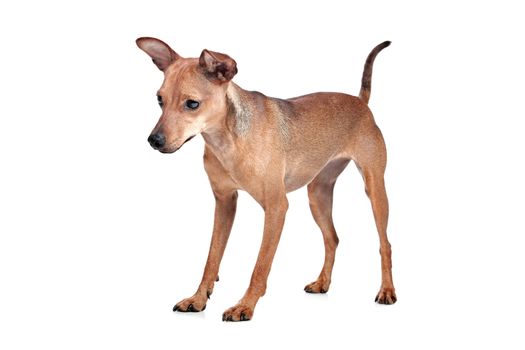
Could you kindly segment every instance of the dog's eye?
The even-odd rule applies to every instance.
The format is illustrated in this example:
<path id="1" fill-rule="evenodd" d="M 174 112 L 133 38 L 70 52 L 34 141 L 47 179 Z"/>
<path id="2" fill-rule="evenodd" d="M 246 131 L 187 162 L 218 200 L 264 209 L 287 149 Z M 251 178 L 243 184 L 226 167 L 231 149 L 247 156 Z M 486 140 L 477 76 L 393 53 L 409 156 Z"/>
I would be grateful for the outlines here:
<path id="1" fill-rule="evenodd" d="M 163 100 L 161 96 L 159 95 L 157 95 L 157 99 L 158 103 L 161 108 L 163 107 Z"/>
<path id="2" fill-rule="evenodd" d="M 200 104 L 198 101 L 192 100 L 186 100 L 185 104 L 186 108 L 191 109 L 189 110 L 194 110 L 198 108 Z"/>

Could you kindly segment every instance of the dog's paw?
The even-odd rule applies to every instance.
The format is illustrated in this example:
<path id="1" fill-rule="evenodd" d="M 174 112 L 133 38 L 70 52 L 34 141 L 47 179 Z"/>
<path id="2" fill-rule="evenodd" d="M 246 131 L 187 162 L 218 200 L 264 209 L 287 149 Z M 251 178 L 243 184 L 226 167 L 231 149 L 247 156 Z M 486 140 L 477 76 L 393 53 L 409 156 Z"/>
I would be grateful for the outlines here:
<path id="1" fill-rule="evenodd" d="M 396 303 L 397 299 L 394 288 L 390 287 L 391 288 L 383 287 L 382 287 L 377 295 L 375 299 L 375 302 L 382 304 L 390 305 Z"/>
<path id="2" fill-rule="evenodd" d="M 223 313 L 222 318 L 223 321 L 247 321 L 252 319 L 253 315 L 253 308 L 244 304 L 240 303 L 228 309 Z"/>
<path id="3" fill-rule="evenodd" d="M 309 284 L 305 286 L 304 291 L 308 293 L 323 293 L 323 294 L 327 292 L 329 288 L 330 282 L 325 281 L 320 279 L 318 279 L 318 280 Z"/>
<path id="4" fill-rule="evenodd" d="M 189 298 L 187 298 L 181 301 L 174 306 L 173 311 L 186 312 L 197 312 L 204 311 L 206 307 L 206 298 L 196 294 L 196 295 L 193 296 Z"/>

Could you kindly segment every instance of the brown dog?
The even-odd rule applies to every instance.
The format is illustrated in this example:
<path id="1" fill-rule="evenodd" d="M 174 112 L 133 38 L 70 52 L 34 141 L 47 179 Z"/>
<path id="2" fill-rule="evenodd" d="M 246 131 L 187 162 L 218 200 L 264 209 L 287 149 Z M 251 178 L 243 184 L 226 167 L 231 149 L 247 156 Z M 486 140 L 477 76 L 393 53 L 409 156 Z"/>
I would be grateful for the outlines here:
<path id="1" fill-rule="evenodd" d="M 237 190 L 245 190 L 263 207 L 265 214 L 263 239 L 248 289 L 238 303 L 224 312 L 223 321 L 241 321 L 251 319 L 258 299 L 265 294 L 267 280 L 282 230 L 288 205 L 286 193 L 307 185 L 311 212 L 323 235 L 325 247 L 324 265 L 317 280 L 304 288 L 310 293 L 326 293 L 329 287 L 338 239 L 332 220 L 332 206 L 334 183 L 350 161 L 354 160 L 364 179 L 366 192 L 370 199 L 379 236 L 382 274 L 382 284 L 375 300 L 381 304 L 394 304 L 396 299 L 391 270 L 391 248 L 387 237 L 388 203 L 383 177 L 386 164 L 386 149 L 382 135 L 367 105 L 370 95 L 373 62 L 377 54 L 391 42 L 384 42 L 373 49 L 366 60 L 359 97 L 338 93 L 316 93 L 285 100 L 268 97 L 258 92 L 245 91 L 231 81 L 237 72 L 236 61 L 224 54 L 203 50 L 199 58 L 182 58 L 166 44 L 158 39 L 143 37 L 136 40 L 137 45 L 151 57 L 154 63 L 165 75 L 164 82 L 156 94 L 163 113 L 148 139 L 152 147 L 164 153 L 173 153 L 197 134 L 202 134 L 205 141 L 204 164 L 216 200 L 215 219 L 209 254 L 200 285 L 194 295 L 177 303 L 173 311 L 195 312 L 204 310 L 217 278 L 219 267 L 232 226 L 236 210 Z"/>

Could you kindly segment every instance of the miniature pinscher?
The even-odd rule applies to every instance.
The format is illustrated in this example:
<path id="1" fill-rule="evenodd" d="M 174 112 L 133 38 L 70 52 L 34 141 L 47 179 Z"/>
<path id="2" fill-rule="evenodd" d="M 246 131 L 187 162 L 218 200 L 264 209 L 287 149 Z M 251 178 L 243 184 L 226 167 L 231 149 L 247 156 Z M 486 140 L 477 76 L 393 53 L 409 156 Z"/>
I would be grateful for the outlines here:
<path id="1" fill-rule="evenodd" d="M 389 41 L 383 42 L 372 50 L 365 63 L 360 93 L 358 97 L 340 93 L 321 92 L 288 99 L 271 98 L 259 92 L 243 90 L 231 80 L 237 73 L 237 62 L 228 55 L 204 49 L 199 58 L 182 58 L 163 41 L 153 38 L 143 37 L 136 40 L 138 47 L 147 53 L 159 69 L 164 72 L 164 81 L 157 93 L 157 100 L 162 110 L 161 117 L 148 138 L 150 146 L 163 153 L 173 153 L 196 135 L 201 134 L 205 141 L 204 164 L 215 198 L 214 224 L 209 253 L 201 282 L 194 295 L 177 303 L 173 310 L 183 312 L 198 312 L 204 310 L 218 278 L 219 267 L 235 217 L 238 190 L 245 190 L 261 205 L 265 213 L 262 243 L 248 289 L 238 303 L 224 312 L 222 317 L 224 321 L 243 321 L 252 319 L 257 300 L 265 294 L 268 276 L 280 238 L 288 206 L 287 193 L 307 185 L 310 208 L 313 216 L 323 235 L 325 250 L 324 263 L 318 279 L 304 288 L 307 293 L 326 293 L 329 288 L 338 240 L 332 217 L 333 190 L 337 178 L 350 162 L 354 161 L 364 180 L 366 193 L 370 200 L 379 236 L 381 261 L 382 285 L 374 301 L 381 304 L 393 304 L 397 300 L 393 283 L 391 267 L 391 247 L 387 237 L 388 201 L 384 183 L 384 174 L 387 160 L 385 143 L 368 105 L 371 89 L 371 78 L 374 59 L 381 50 L 390 45 Z"/>

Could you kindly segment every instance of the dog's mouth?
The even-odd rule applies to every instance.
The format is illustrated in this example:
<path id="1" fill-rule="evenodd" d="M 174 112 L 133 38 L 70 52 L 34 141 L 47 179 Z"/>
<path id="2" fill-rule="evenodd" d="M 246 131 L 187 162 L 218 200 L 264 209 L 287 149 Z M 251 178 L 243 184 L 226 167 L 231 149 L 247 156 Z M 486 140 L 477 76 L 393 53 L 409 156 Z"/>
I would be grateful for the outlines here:
<path id="1" fill-rule="evenodd" d="M 183 144 L 178 148 L 182 147 L 182 145 L 183 145 L 187 142 L 194 138 L 196 135 L 193 135 L 191 136 L 184 141 Z"/>
<path id="2" fill-rule="evenodd" d="M 174 148 L 168 148 L 168 147 L 158 150 L 162 153 L 167 153 L 165 154 L 173 153 L 180 149 L 183 145 L 195 137 L 197 135 L 193 135 L 189 137 L 181 144 L 181 145 L 173 149 Z"/>

